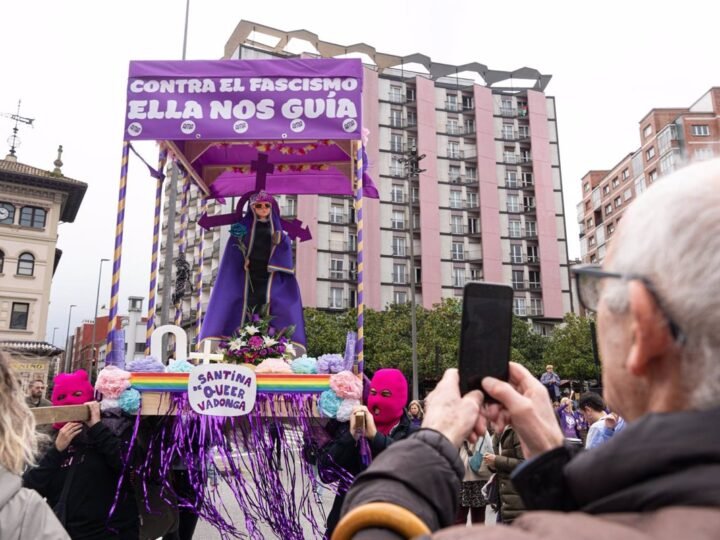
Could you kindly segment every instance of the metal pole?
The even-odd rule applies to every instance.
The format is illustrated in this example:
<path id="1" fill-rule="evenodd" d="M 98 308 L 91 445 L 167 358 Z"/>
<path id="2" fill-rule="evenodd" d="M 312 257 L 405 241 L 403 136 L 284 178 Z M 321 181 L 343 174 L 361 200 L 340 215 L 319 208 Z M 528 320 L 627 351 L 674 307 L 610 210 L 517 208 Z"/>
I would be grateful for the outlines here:
<path id="1" fill-rule="evenodd" d="M 189 14 L 190 0 L 186 0 L 186 8 L 185 21 L 184 32 L 183 43 L 182 60 L 185 60 L 186 58 L 187 38 L 188 30 Z"/>
<path id="2" fill-rule="evenodd" d="M 54 347 L 55 343 L 54 341 L 55 339 L 56 331 L 60 328 L 58 327 L 54 327 L 53 330 L 52 338 L 51 343 Z"/>
<path id="3" fill-rule="evenodd" d="M 97 321 L 99 302 L 99 297 L 101 284 L 102 268 L 104 262 L 108 262 L 110 260 L 105 258 L 101 258 L 99 265 L 99 270 L 95 309 L 94 314 L 93 326 L 92 343 L 92 358 L 93 364 L 96 364 L 97 356 L 97 343 L 96 339 Z"/>
<path id="4" fill-rule="evenodd" d="M 412 196 L 408 198 L 409 216 L 409 225 L 410 243 L 409 247 L 410 259 L 410 282 L 411 324 L 412 366 L 412 390 L 413 400 L 419 400 L 418 364 L 417 353 L 417 337 L 416 314 L 416 282 L 414 252 L 414 218 L 412 206 Z M 412 163 L 408 177 L 410 190 L 410 195 L 412 195 L 412 180 L 414 177 L 413 171 L 417 168 Z"/>
<path id="5" fill-rule="evenodd" d="M 71 314 L 74 307 L 78 307 L 75 305 L 70 305 L 69 308 L 67 328 L 65 346 L 65 356 L 64 367 L 63 372 L 68 372 L 71 364 L 68 360 L 69 344 L 69 338 L 71 318 Z"/>

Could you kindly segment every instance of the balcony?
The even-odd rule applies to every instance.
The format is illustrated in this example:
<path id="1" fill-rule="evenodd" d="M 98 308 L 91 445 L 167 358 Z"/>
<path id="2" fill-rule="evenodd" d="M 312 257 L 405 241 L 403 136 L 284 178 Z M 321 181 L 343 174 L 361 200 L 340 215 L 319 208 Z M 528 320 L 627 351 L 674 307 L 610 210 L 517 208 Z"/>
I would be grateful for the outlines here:
<path id="1" fill-rule="evenodd" d="M 523 130 L 521 126 L 521 128 L 518 132 L 518 140 L 525 140 L 530 139 L 530 135 L 529 130 L 526 126 Z"/>
<path id="2" fill-rule="evenodd" d="M 405 178 L 406 174 L 405 168 L 400 166 L 391 166 L 389 170 L 389 175 L 393 177 L 401 178 Z"/>
<path id="3" fill-rule="evenodd" d="M 394 230 L 405 230 L 407 227 L 407 222 L 403 220 L 392 220 L 391 223 L 391 228 Z"/>
<path id="4" fill-rule="evenodd" d="M 408 122 L 406 118 L 402 117 L 395 116 L 391 116 L 389 119 L 389 124 L 391 127 L 398 128 L 404 128 L 408 126 Z"/>
<path id="5" fill-rule="evenodd" d="M 281 206 L 280 210 L 281 216 L 282 217 L 296 217 L 297 215 L 297 206 L 293 205 L 289 205 L 291 206 Z"/>
<path id="6" fill-rule="evenodd" d="M 473 250 L 475 251 L 468 251 L 466 254 L 466 261 L 472 264 L 480 264 L 482 261 L 482 251 L 478 250 Z"/>
<path id="7" fill-rule="evenodd" d="M 467 225 L 456 225 L 451 224 L 450 229 L 450 233 L 453 235 L 467 235 L 468 231 L 468 229 Z"/>
<path id="8" fill-rule="evenodd" d="M 453 282 L 452 286 L 455 288 L 463 288 L 468 280 L 463 276 L 458 276 L 453 278 Z"/>
<path id="9" fill-rule="evenodd" d="M 532 281 L 513 281 L 512 284 L 513 289 L 518 290 L 540 290 L 541 286 L 540 282 Z"/>
<path id="10" fill-rule="evenodd" d="M 499 110 L 499 115 L 505 117 L 516 117 L 518 114 L 518 110 L 515 108 L 509 107 L 505 107 L 501 106 Z"/>
<path id="11" fill-rule="evenodd" d="M 331 213 L 329 216 L 329 222 L 333 224 L 348 224 L 350 221 L 349 214 L 345 213 Z"/>
<path id="12" fill-rule="evenodd" d="M 506 211 L 510 213 L 521 213 L 521 208 L 519 204 L 515 203 L 507 203 L 506 206 Z"/>
<path id="13" fill-rule="evenodd" d="M 536 213 L 536 207 L 534 203 L 532 204 L 525 204 L 523 207 L 523 212 L 526 213 L 532 213 L 532 214 Z"/>
<path id="14" fill-rule="evenodd" d="M 401 273 L 393 272 L 391 276 L 391 281 L 393 284 L 402 285 L 407 285 L 408 283 L 408 273 Z"/>
<path id="15" fill-rule="evenodd" d="M 450 257 L 452 261 L 464 261 L 468 260 L 469 253 L 465 251 L 452 250 L 451 252 L 451 256 Z"/>
<path id="16" fill-rule="evenodd" d="M 406 127 L 413 130 L 417 129 L 417 119 L 418 118 L 410 116 L 412 117 L 408 117 Z"/>
<path id="17" fill-rule="evenodd" d="M 475 110 L 475 105 L 474 100 L 470 101 L 463 101 L 462 104 L 462 108 L 463 112 L 470 112 Z"/>
<path id="18" fill-rule="evenodd" d="M 328 300 L 328 309 L 335 310 L 344 310 L 348 308 L 348 302 L 347 298 L 340 298 L 331 296 Z"/>
<path id="19" fill-rule="evenodd" d="M 463 131 L 463 136 L 466 138 L 475 138 L 476 136 L 476 126 L 474 122 L 469 122 L 464 124 Z"/>
<path id="20" fill-rule="evenodd" d="M 514 141 L 519 140 L 518 132 L 514 130 L 507 130 L 503 129 L 500 134 L 500 139 L 503 140 L 510 141 Z"/>
<path id="21" fill-rule="evenodd" d="M 540 263 L 540 257 L 537 255 L 527 255 L 526 259 L 528 264 L 535 265 L 539 265 Z"/>
<path id="22" fill-rule="evenodd" d="M 532 159 L 530 154 L 521 154 L 503 153 L 503 163 L 514 165 L 527 165 L 532 163 Z"/>
<path id="23" fill-rule="evenodd" d="M 446 124 L 446 129 L 445 133 L 449 135 L 454 135 L 459 136 L 463 135 L 464 131 L 462 127 L 456 124 Z"/>
<path id="24" fill-rule="evenodd" d="M 477 152 L 476 148 L 466 148 L 464 151 L 464 159 L 467 160 L 472 161 L 476 161 L 477 159 Z"/>
<path id="25" fill-rule="evenodd" d="M 329 250 L 333 252 L 340 252 L 351 253 L 356 251 L 356 245 L 354 242 L 342 241 L 330 241 L 328 245 L 329 245 Z"/>
<path id="26" fill-rule="evenodd" d="M 543 316 L 544 313 L 542 305 L 538 305 L 536 306 L 530 306 L 528 313 L 529 316 Z"/>
<path id="27" fill-rule="evenodd" d="M 403 257 L 407 256 L 408 251 L 406 246 L 404 245 L 393 245 L 392 248 L 392 255 L 395 257 Z"/>
<path id="28" fill-rule="evenodd" d="M 448 148 L 446 152 L 446 157 L 449 159 L 457 160 L 461 160 L 465 158 L 465 154 L 464 151 L 457 149 L 452 149 Z"/>
<path id="29" fill-rule="evenodd" d="M 462 209 L 464 205 L 464 202 L 458 199 L 450 199 L 449 203 L 449 207 L 452 209 Z"/>
<path id="30" fill-rule="evenodd" d="M 477 199 L 473 198 L 474 199 L 469 199 L 465 201 L 464 202 L 464 209 L 469 210 L 479 210 L 479 203 Z"/>
<path id="31" fill-rule="evenodd" d="M 329 271 L 329 278 L 335 280 L 347 280 L 347 273 L 345 270 L 333 269 L 331 268 Z"/>
<path id="32" fill-rule="evenodd" d="M 388 96 L 387 100 L 392 103 L 401 104 L 407 103 L 407 99 L 405 95 L 401 94 L 394 93 L 390 93 Z"/>
<path id="33" fill-rule="evenodd" d="M 408 200 L 408 198 L 406 194 L 401 192 L 392 192 L 391 195 L 391 202 L 395 204 L 407 204 Z"/>
<path id="34" fill-rule="evenodd" d="M 407 150 L 407 144 L 403 142 L 401 143 L 392 143 L 391 141 L 390 148 L 390 152 L 395 153 L 405 153 Z"/>
<path id="35" fill-rule="evenodd" d="M 444 110 L 452 112 L 460 112 L 464 109 L 463 108 L 462 104 L 456 101 L 446 101 L 444 105 Z"/>
<path id="36" fill-rule="evenodd" d="M 478 180 L 476 176 L 455 175 L 451 175 L 448 180 L 449 183 L 454 184 L 463 185 L 476 183 Z"/>

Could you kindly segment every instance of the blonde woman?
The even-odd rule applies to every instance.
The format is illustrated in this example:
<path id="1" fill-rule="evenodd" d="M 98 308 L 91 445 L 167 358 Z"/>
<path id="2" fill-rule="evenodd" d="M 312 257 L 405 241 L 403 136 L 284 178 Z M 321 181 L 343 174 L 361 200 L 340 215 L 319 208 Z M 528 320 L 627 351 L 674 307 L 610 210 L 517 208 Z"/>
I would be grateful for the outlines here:
<path id="1" fill-rule="evenodd" d="M 37 448 L 37 436 L 35 430 L 35 420 L 22 395 L 14 374 L 10 370 L 9 360 L 5 353 L 0 352 L 0 539 L 5 540 L 69 540 L 70 538 L 50 508 L 36 492 L 22 487 L 21 475 L 27 465 L 34 465 L 34 459 Z"/>
<path id="2" fill-rule="evenodd" d="M 414 400 L 409 403 L 408 409 L 408 415 L 412 425 L 418 428 L 421 426 L 424 412 L 419 400 Z"/>

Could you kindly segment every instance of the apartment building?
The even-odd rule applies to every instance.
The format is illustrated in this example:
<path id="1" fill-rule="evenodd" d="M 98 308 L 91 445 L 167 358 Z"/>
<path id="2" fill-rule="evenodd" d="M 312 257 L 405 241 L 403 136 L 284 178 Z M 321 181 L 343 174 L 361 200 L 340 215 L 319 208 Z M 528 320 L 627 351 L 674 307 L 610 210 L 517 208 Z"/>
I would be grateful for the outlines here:
<path id="1" fill-rule="evenodd" d="M 528 67 L 514 72 L 493 70 L 482 64 L 448 65 L 418 54 L 403 57 L 378 52 L 366 44 L 347 46 L 322 41 L 308 30 L 289 32 L 242 20 L 228 40 L 224 57 L 238 59 L 304 57 L 361 57 L 365 66 L 363 97 L 363 125 L 370 130 L 368 153 L 371 174 L 378 187 L 381 199 L 364 202 L 364 296 L 367 307 L 380 310 L 392 303 L 409 302 L 411 273 L 415 273 L 417 303 L 429 308 L 448 297 L 460 297 L 467 281 L 487 281 L 513 285 L 515 314 L 532 319 L 539 330 L 555 324 L 572 309 L 555 106 L 554 98 L 543 93 L 551 77 Z M 324 196 L 281 197 L 282 214 L 299 219 L 310 227 L 313 240 L 296 245 L 297 274 L 305 306 L 341 311 L 356 306 L 357 232 L 352 198 Z M 205 262 L 211 285 L 227 233 L 212 232 L 213 247 Z M 419 176 L 410 177 L 404 160 L 412 149 L 424 155 Z M 292 47 L 300 42 L 307 46 L 301 53 Z"/>
<path id="2" fill-rule="evenodd" d="M 583 199 L 577 206 L 577 217 L 580 228 L 581 256 L 585 263 L 599 263 L 604 259 L 608 245 L 621 219 L 625 208 L 648 187 L 686 162 L 708 159 L 720 155 L 720 87 L 713 87 L 688 108 L 657 108 L 651 110 L 639 121 L 640 148 L 622 158 L 611 170 L 591 170 L 581 179 Z"/>

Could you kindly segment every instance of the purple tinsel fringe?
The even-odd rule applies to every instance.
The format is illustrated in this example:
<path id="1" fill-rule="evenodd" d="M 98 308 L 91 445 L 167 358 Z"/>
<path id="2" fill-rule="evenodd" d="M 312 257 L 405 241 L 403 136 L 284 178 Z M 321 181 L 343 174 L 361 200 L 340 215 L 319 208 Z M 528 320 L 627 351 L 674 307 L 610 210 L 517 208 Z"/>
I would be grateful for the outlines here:
<path id="1" fill-rule="evenodd" d="M 266 538 L 258 526 L 261 522 L 272 531 L 273 537 L 295 540 L 304 539 L 303 524 L 308 524 L 318 537 L 323 535 L 325 518 L 318 492 L 319 482 L 316 469 L 305 460 L 297 444 L 302 444 L 305 436 L 311 434 L 317 421 L 314 416 L 312 395 L 288 394 L 258 395 L 254 411 L 243 417 L 228 418 L 199 415 L 190 410 L 186 394 L 174 394 L 171 411 L 152 432 L 142 456 L 131 459 L 140 423 L 140 415 L 134 426 L 132 441 L 123 456 L 124 464 L 111 514 L 115 510 L 122 485 L 131 474 L 144 495 L 146 509 L 150 512 L 147 494 L 148 482 L 160 482 L 165 503 L 189 509 L 216 528 L 223 538 L 244 538 L 229 516 L 230 512 L 222 498 L 219 485 L 211 481 L 215 467 L 223 470 L 220 482 L 226 483 L 242 513 L 249 538 L 260 540 Z M 179 497 L 172 483 L 172 469 L 186 469 L 195 495 L 188 498 Z M 329 487 L 334 493 L 348 488 L 353 478 L 345 470 L 337 470 L 337 481 Z M 273 462 L 274 434 L 280 439 L 282 473 Z M 370 450 L 364 437 L 360 449 L 364 461 L 370 457 Z"/>

